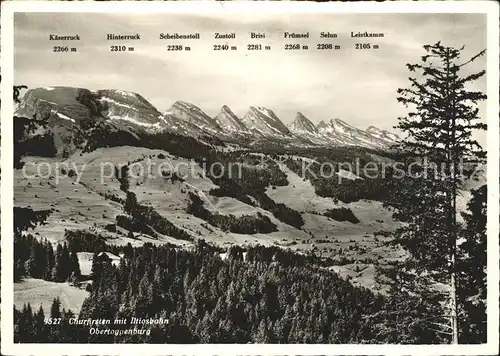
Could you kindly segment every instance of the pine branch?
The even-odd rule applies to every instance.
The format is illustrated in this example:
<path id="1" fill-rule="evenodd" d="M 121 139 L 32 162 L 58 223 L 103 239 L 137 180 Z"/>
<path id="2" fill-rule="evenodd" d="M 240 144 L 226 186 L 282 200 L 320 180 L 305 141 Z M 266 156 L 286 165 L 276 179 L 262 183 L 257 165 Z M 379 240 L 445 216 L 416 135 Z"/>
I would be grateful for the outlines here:
<path id="1" fill-rule="evenodd" d="M 478 58 L 482 56 L 486 53 L 486 49 L 484 49 L 474 56 L 467 61 L 458 66 L 461 67 L 462 67 L 474 61 Z"/>

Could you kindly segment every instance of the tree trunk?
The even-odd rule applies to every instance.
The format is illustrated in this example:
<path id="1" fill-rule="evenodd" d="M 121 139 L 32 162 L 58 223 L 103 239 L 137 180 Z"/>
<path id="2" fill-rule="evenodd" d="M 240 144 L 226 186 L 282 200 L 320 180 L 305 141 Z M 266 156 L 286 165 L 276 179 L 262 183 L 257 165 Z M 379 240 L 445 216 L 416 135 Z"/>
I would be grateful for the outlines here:
<path id="1" fill-rule="evenodd" d="M 447 198 L 448 212 L 448 224 L 449 264 L 450 286 L 450 318 L 452 337 L 451 344 L 458 344 L 458 321 L 456 285 L 456 251 L 457 247 L 456 224 L 456 161 L 455 155 L 456 143 L 455 90 L 454 84 L 455 78 L 455 73 L 451 73 L 450 68 L 450 57 L 448 48 L 446 59 L 446 64 L 447 88 L 446 92 L 447 98 L 447 110 L 446 114 L 451 124 L 448 138 L 446 143 L 447 155 L 447 178 L 450 184 L 447 190 L 448 200 Z"/>
<path id="2" fill-rule="evenodd" d="M 456 176 L 457 172 L 456 145 L 456 113 L 455 108 L 456 104 L 455 100 L 456 96 L 455 91 L 455 85 L 456 73 L 453 71 L 451 81 L 452 86 L 451 95 L 450 117 L 451 119 L 451 150 L 450 161 L 451 165 L 450 169 L 451 175 L 451 185 L 450 218 L 451 222 L 450 227 L 450 247 L 451 251 L 450 262 L 450 282 L 451 286 L 450 290 L 451 306 L 451 318 L 452 344 L 458 344 L 458 320 L 456 274 L 456 254 L 457 250 L 456 209 L 457 181 Z M 449 74 L 449 59 L 447 65 Z"/>
<path id="3" fill-rule="evenodd" d="M 451 271 L 451 282 L 450 299 L 451 303 L 450 307 L 451 311 L 451 325 L 452 337 L 451 344 L 458 344 L 458 320 L 457 305 L 456 301 L 457 297 L 456 292 L 456 275 L 455 271 Z M 455 262 L 455 252 L 452 255 L 451 265 L 454 266 Z"/>

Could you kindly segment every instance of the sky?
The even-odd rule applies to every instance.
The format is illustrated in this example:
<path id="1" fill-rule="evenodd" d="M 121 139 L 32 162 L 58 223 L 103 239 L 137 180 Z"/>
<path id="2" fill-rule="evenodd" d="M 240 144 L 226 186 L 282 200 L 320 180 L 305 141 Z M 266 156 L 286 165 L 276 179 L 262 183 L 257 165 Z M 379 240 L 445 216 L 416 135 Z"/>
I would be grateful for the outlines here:
<path id="1" fill-rule="evenodd" d="M 474 14 L 312 14 L 237 14 L 230 16 L 215 13 L 202 15 L 176 14 L 42 13 L 17 13 L 15 17 L 15 83 L 33 88 L 43 86 L 71 86 L 92 89 L 118 89 L 140 93 L 160 111 L 165 111 L 177 100 L 191 102 L 213 117 L 227 104 L 238 116 L 243 116 L 250 106 L 262 106 L 273 110 L 285 124 L 292 122 L 298 110 L 315 123 L 335 117 L 363 129 L 371 125 L 390 130 L 407 111 L 396 99 L 396 90 L 409 85 L 407 63 L 416 63 L 424 53 L 422 46 L 440 41 L 447 46 L 465 46 L 464 60 L 486 47 L 485 15 Z M 158 35 L 162 33 L 200 33 L 201 40 L 160 40 Z M 141 41 L 107 41 L 106 33 L 123 34 L 140 34 Z M 350 38 L 351 31 L 384 32 L 384 38 L 360 39 Z M 49 40 L 49 34 L 69 35 L 79 34 L 82 40 L 63 43 Z M 309 39 L 287 40 L 283 38 L 283 31 L 311 33 Z M 63 44 L 77 47 L 77 53 L 53 53 L 52 46 Z M 282 49 L 286 43 L 308 44 L 309 51 L 286 51 Z M 214 32 L 236 32 L 236 40 L 214 40 Z M 246 51 L 246 45 L 254 43 L 272 46 L 272 51 Z M 191 51 L 175 52 L 165 51 L 168 44 L 180 44 L 191 47 Z M 227 44 L 238 46 L 238 51 L 212 51 L 213 44 Z M 354 43 L 379 44 L 379 50 L 354 50 Z M 485 69 L 487 58 L 483 57 L 469 66 L 471 72 Z M 315 50 L 318 43 L 339 44 L 342 50 Z M 110 45 L 134 46 L 134 52 L 110 52 Z M 251 40 L 248 34 L 253 31 L 266 33 L 266 40 Z M 319 39 L 321 30 L 337 33 L 338 39 Z M 486 90 L 485 78 L 476 83 L 473 89 Z"/>

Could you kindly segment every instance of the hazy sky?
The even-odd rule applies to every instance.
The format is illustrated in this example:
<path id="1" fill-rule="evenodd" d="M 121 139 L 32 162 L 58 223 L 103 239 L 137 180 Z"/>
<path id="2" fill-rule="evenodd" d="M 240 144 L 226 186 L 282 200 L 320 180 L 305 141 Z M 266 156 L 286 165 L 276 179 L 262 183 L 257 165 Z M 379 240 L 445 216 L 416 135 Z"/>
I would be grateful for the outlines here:
<path id="1" fill-rule="evenodd" d="M 279 16 L 253 14 L 229 16 L 211 15 L 151 14 L 57 14 L 30 13 L 15 15 L 15 83 L 32 87 L 61 85 L 97 89 L 114 88 L 140 93 L 162 112 L 177 100 L 187 101 L 197 105 L 209 115 L 217 115 L 222 105 L 228 105 L 238 115 L 242 117 L 251 105 L 263 106 L 271 109 L 287 124 L 293 120 L 298 110 L 315 123 L 337 117 L 361 128 L 373 125 L 383 128 L 391 128 L 406 110 L 396 100 L 396 88 L 407 86 L 409 73 L 405 64 L 417 62 L 424 53 L 421 45 L 434 43 L 440 40 L 447 45 L 466 46 L 465 57 L 486 48 L 485 16 L 462 14 L 398 14 L 390 15 L 368 14 L 353 15 L 283 14 Z M 52 46 L 62 44 L 48 39 L 50 33 L 64 35 L 80 34 L 81 41 L 65 42 L 79 48 L 77 53 L 52 53 Z M 200 33 L 202 40 L 159 40 L 160 32 Z M 385 37 L 374 39 L 350 39 L 350 31 L 384 32 Z M 141 35 L 141 41 L 106 41 L 106 33 Z M 283 31 L 296 32 L 310 32 L 311 39 L 283 40 Z M 213 39 L 213 32 L 236 32 L 237 39 L 230 42 Z M 273 46 L 270 52 L 250 52 L 245 48 L 250 42 Z M 309 51 L 285 51 L 281 49 L 285 43 L 309 44 Z M 332 43 L 342 45 L 341 51 L 320 51 L 315 48 L 317 43 Z M 212 51 L 212 44 L 226 44 L 238 45 L 238 52 Z M 166 52 L 166 44 L 191 45 L 191 52 Z M 116 44 L 136 47 L 133 53 L 110 52 L 109 47 Z M 354 43 L 379 43 L 379 50 L 354 50 Z M 266 40 L 253 41 L 248 38 L 251 31 L 266 31 Z M 319 40 L 321 30 L 338 33 L 338 39 Z M 485 69 L 486 57 L 470 65 L 470 71 Z M 481 80 L 474 89 L 486 90 L 486 80 Z"/>

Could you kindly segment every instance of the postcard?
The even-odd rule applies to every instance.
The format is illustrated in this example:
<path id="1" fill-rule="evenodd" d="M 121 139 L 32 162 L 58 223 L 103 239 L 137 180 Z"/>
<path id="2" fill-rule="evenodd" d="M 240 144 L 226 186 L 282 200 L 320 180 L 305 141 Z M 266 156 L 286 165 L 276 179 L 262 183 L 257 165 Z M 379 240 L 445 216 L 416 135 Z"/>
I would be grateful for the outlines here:
<path id="1" fill-rule="evenodd" d="M 499 315 L 499 7 L 495 2 L 372 2 L 350 3 L 276 2 L 19 2 L 2 3 L 1 157 L 2 353 L 10 355 L 116 354 L 221 355 L 445 355 L 493 355 L 498 353 Z"/>

